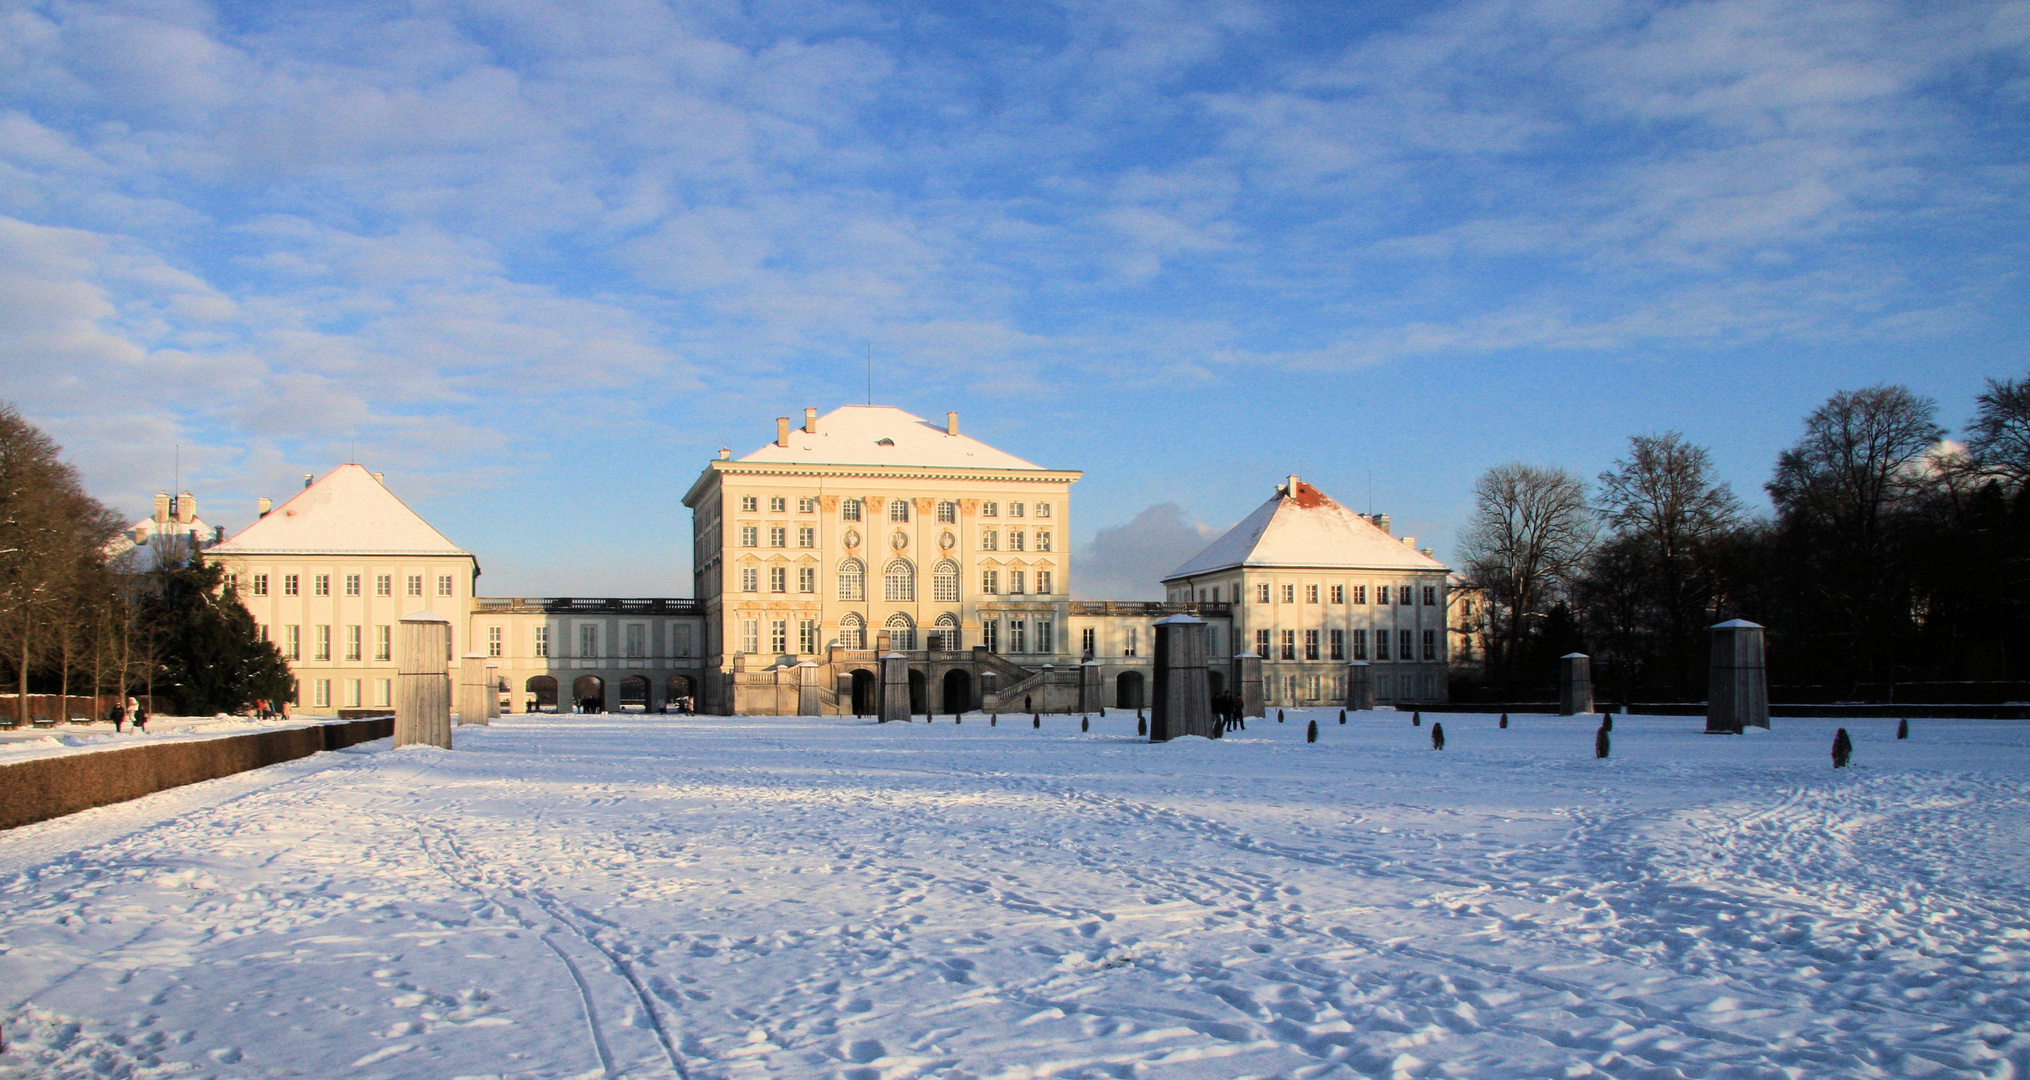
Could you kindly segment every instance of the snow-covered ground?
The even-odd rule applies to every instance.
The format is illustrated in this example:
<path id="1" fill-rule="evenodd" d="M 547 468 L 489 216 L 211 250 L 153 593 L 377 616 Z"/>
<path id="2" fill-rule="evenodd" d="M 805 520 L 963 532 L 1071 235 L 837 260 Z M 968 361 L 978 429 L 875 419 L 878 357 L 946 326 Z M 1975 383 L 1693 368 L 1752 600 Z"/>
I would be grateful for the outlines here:
<path id="1" fill-rule="evenodd" d="M 279 728 L 300 727 L 337 721 L 333 715 L 298 714 L 292 717 L 257 720 L 251 717 L 222 715 L 193 717 L 161 715 L 149 717 L 145 731 L 125 723 L 118 732 L 111 723 L 61 724 L 48 728 L 0 729 L 0 764 L 16 761 L 88 751 L 123 748 L 166 739 L 217 738 Z"/>
<path id="2" fill-rule="evenodd" d="M 1854 720 L 1855 768 L 1830 769 L 1831 722 L 1778 719 L 1776 732 L 1708 738 L 1695 720 L 1619 716 L 1610 761 L 1592 758 L 1593 721 L 1521 717 L 1504 732 L 1492 716 L 1371 714 L 1339 727 L 1332 711 L 1296 712 L 1225 741 L 1147 745 L 1117 713 L 1080 735 L 1076 717 L 879 726 L 846 720 L 561 716 L 458 729 L 456 751 L 363 746 L 0 834 L 4 1076 L 587 1077 L 1717 1077 L 2030 1077 L 2030 724 L 1923 720 L 1899 743 L 1891 721 Z M 1429 750 L 1431 721 L 1443 720 L 1449 748 Z"/>

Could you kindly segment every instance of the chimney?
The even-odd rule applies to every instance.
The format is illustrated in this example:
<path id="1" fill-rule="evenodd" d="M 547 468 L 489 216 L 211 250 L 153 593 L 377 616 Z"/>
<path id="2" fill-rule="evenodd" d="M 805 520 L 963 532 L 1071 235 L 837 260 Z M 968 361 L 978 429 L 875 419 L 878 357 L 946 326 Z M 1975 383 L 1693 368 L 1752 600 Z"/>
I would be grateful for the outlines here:
<path id="1" fill-rule="evenodd" d="M 177 521 L 181 524 L 191 524 L 196 517 L 195 497 L 191 492 L 185 491 L 180 493 L 176 501 L 176 513 Z"/>
<path id="2" fill-rule="evenodd" d="M 818 409 L 807 406 L 804 410 L 804 432 L 811 434 L 817 433 L 817 423 Z"/>
<path id="3" fill-rule="evenodd" d="M 1403 544 L 1410 549 L 1415 550 L 1415 536 L 1405 536 L 1401 538 Z"/>
<path id="4" fill-rule="evenodd" d="M 947 414 L 946 432 L 948 436 L 956 436 L 958 433 L 958 415 L 956 411 L 948 411 Z"/>
<path id="5" fill-rule="evenodd" d="M 719 460 L 730 460 L 730 448 L 725 447 L 721 447 L 717 455 Z"/>
<path id="6" fill-rule="evenodd" d="M 1425 548 L 1420 551 L 1426 557 L 1435 559 L 1434 549 L 1430 548 Z"/>
<path id="7" fill-rule="evenodd" d="M 1389 515 L 1385 514 L 1371 514 L 1368 519 L 1386 534 L 1390 533 L 1391 527 L 1391 519 Z"/>
<path id="8" fill-rule="evenodd" d="M 384 485 L 384 473 L 376 471 L 371 474 L 377 483 Z"/>
<path id="9" fill-rule="evenodd" d="M 1292 474 L 1287 477 L 1287 482 L 1284 491 L 1286 496 L 1294 499 L 1298 495 L 1299 476 Z"/>
<path id="10" fill-rule="evenodd" d="M 776 421 L 777 427 L 776 445 L 787 448 L 790 428 L 790 419 L 786 417 L 778 417 Z"/>
<path id="11" fill-rule="evenodd" d="M 264 496 L 257 499 L 257 508 L 258 516 L 263 517 L 267 516 L 272 508 L 272 503 L 270 498 Z"/>
<path id="12" fill-rule="evenodd" d="M 165 492 L 156 492 L 154 498 L 153 521 L 159 526 L 166 526 L 169 520 L 170 496 Z"/>
<path id="13" fill-rule="evenodd" d="M 313 485 L 314 479 L 314 474 L 306 473 L 304 476 L 304 486 L 306 489 Z"/>

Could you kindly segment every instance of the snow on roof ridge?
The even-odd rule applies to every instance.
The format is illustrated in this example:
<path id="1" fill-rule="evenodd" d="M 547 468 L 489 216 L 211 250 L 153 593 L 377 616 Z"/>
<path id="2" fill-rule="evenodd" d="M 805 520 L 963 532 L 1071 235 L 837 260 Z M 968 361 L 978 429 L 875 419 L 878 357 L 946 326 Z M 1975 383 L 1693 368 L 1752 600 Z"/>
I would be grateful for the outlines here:
<path id="1" fill-rule="evenodd" d="M 842 405 L 816 419 L 816 433 L 791 425 L 786 446 L 772 441 L 735 460 L 758 463 L 923 466 L 961 468 L 1043 470 L 1040 466 L 961 433 L 948 433 L 946 428 L 891 405 Z"/>
<path id="2" fill-rule="evenodd" d="M 1430 571 L 1449 569 L 1382 530 L 1367 517 L 1352 512 L 1315 487 L 1293 476 L 1255 511 L 1162 580 L 1168 581 L 1229 568 L 1289 566 Z"/>
<path id="3" fill-rule="evenodd" d="M 209 551 L 224 555 L 261 552 L 383 554 L 471 555 L 441 534 L 360 464 L 345 462 Z"/>

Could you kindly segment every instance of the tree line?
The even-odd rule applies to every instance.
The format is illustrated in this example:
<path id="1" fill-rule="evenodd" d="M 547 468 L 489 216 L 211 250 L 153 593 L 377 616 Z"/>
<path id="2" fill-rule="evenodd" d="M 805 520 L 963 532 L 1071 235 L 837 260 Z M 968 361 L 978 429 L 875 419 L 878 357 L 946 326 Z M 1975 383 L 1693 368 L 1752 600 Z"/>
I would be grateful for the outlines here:
<path id="1" fill-rule="evenodd" d="M 186 716 L 242 712 L 257 700 L 287 701 L 294 682 L 275 646 L 261 639 L 251 616 L 224 584 L 222 567 L 206 564 L 188 538 L 164 538 L 124 551 L 114 551 L 124 525 L 120 514 L 88 495 L 76 468 L 63 460 L 60 446 L 10 405 L 0 404 L 0 674 L 15 693 L 6 714 L 17 725 L 32 722 L 30 695 L 56 695 L 60 702 L 49 718 L 61 721 L 70 696 L 144 695 Z"/>
<path id="2" fill-rule="evenodd" d="M 1633 436 L 1625 453 L 1590 484 L 1566 470 L 1511 463 L 1492 468 L 1475 483 L 1476 510 L 1459 538 L 1462 569 L 1483 590 L 1487 661 L 1484 674 L 1455 688 L 1462 697 L 1511 697 L 1537 692 L 1555 680 L 1556 657 L 1573 650 L 1591 653 L 1601 691 L 1630 700 L 1703 700 L 1711 624 L 1740 617 L 1765 625 L 1771 685 L 1814 687 L 1847 701 L 1892 696 L 1898 683 L 2030 679 L 2030 378 L 1988 382 L 1958 443 L 1946 441 L 1935 402 L 1894 384 L 1837 393 L 1806 417 L 1799 440 L 1779 454 L 1765 487 L 1774 513 L 1754 515 L 1714 472 L 1709 452 L 1674 431 Z"/>

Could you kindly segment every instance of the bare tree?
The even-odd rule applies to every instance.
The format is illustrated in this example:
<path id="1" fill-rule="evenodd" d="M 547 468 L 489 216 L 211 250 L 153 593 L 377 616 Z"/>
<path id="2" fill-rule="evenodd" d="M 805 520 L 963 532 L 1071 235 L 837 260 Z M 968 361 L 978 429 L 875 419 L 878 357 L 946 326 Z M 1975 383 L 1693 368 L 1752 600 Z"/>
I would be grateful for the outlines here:
<path id="1" fill-rule="evenodd" d="M 2030 484 L 2030 375 L 2022 379 L 2005 381 L 1987 380 L 1987 390 L 1977 397 L 1977 414 L 1968 431 L 1967 458 L 1979 474 L 2000 479 L 2014 489 Z"/>
<path id="2" fill-rule="evenodd" d="M 1557 586 L 1570 581 L 1595 538 L 1595 520 L 1583 481 L 1564 470 L 1511 463 L 1490 468 L 1475 484 L 1476 508 L 1460 539 L 1460 551 L 1471 575 L 1486 589 L 1489 602 L 1500 608 L 1502 629 L 1494 643 L 1505 677 L 1510 675 L 1515 651 L 1529 619 L 1543 615 L 1547 598 Z"/>

